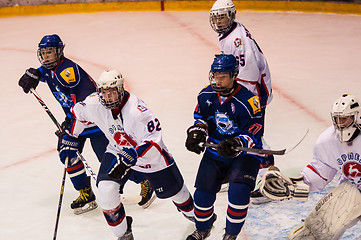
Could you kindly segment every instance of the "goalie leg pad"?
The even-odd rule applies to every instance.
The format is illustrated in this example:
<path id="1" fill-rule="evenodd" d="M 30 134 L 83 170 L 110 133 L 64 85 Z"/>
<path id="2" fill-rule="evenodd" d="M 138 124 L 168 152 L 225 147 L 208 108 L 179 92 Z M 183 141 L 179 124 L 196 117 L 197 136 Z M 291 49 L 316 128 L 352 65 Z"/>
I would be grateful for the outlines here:
<path id="1" fill-rule="evenodd" d="M 315 207 L 305 220 L 305 222 L 293 229 L 286 238 L 289 240 L 313 239 L 332 240 L 336 240 L 341 238 L 346 229 L 355 225 L 361 218 L 361 193 L 355 186 L 348 181 L 346 181 L 326 195 L 317 203 Z"/>
<path id="2" fill-rule="evenodd" d="M 310 229 L 317 239 L 331 240 L 335 240 L 340 238 L 346 230 L 356 224 L 360 220 L 361 212 L 361 193 L 353 184 L 348 181 L 345 181 L 340 185 L 322 198 L 316 205 L 312 211 L 307 217 L 304 224 Z"/>
<path id="3" fill-rule="evenodd" d="M 287 240 L 317 240 L 316 238 L 312 233 L 309 228 L 306 227 L 304 222 L 303 222 L 300 224 L 290 231 L 290 232 L 287 236 Z"/>

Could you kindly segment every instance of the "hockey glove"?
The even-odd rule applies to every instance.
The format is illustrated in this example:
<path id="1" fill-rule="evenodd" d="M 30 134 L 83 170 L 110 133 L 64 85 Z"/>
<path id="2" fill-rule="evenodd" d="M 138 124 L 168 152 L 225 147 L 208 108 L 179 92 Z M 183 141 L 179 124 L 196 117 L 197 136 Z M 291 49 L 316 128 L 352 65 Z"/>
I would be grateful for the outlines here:
<path id="1" fill-rule="evenodd" d="M 282 174 L 278 168 L 274 166 L 270 166 L 262 178 L 259 189 L 260 189 L 261 194 L 273 200 L 281 201 L 281 200 L 293 198 L 301 200 L 307 200 L 309 192 L 309 186 L 303 182 L 303 176 L 295 178 L 290 178 Z"/>
<path id="2" fill-rule="evenodd" d="M 27 69 L 24 75 L 20 78 L 19 82 L 19 86 L 21 86 L 22 87 L 24 92 L 27 93 L 33 88 L 34 89 L 36 88 L 42 76 L 40 70 L 32 68 L 28 68 L 30 69 Z"/>
<path id="3" fill-rule="evenodd" d="M 222 141 L 218 144 L 217 151 L 218 154 L 224 157 L 234 158 L 241 154 L 242 151 L 238 150 L 237 151 L 237 147 L 243 147 L 244 145 L 242 139 L 238 137 L 230 139 L 229 139 Z"/>
<path id="4" fill-rule="evenodd" d="M 66 132 L 62 132 L 59 136 L 58 145 L 59 156 L 62 163 L 65 164 L 65 161 L 68 157 L 68 165 L 71 165 L 75 163 L 77 159 L 77 153 L 80 143 L 78 139 L 70 136 L 65 133 Z"/>
<path id="5" fill-rule="evenodd" d="M 114 158 L 110 166 L 107 170 L 108 175 L 110 179 L 114 180 L 118 180 L 123 178 L 127 173 L 131 167 L 135 165 L 138 157 L 136 150 L 133 148 L 123 148 Z"/>
<path id="6" fill-rule="evenodd" d="M 188 150 L 195 153 L 199 154 L 204 151 L 204 146 L 201 146 L 198 144 L 203 143 L 206 141 L 207 131 L 204 125 L 198 124 L 199 125 L 194 125 L 188 128 L 187 131 L 187 137 L 185 145 Z"/>

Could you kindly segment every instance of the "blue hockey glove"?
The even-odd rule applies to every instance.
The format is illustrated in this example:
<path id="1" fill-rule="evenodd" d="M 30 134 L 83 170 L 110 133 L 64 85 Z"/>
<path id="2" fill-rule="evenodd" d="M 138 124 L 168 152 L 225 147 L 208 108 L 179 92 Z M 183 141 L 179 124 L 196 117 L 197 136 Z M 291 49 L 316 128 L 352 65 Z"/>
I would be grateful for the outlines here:
<path id="1" fill-rule="evenodd" d="M 229 139 L 222 141 L 218 144 L 217 151 L 218 154 L 224 157 L 234 158 L 241 154 L 242 151 L 238 150 L 237 151 L 237 147 L 243 147 L 244 145 L 244 144 L 241 138 L 237 137 L 235 138 Z"/>
<path id="2" fill-rule="evenodd" d="M 133 148 L 123 148 L 114 158 L 110 166 L 107 170 L 108 175 L 110 179 L 117 180 L 121 179 L 126 175 L 130 168 L 130 167 L 135 165 L 138 157 L 136 150 Z"/>
<path id="3" fill-rule="evenodd" d="M 196 124 L 187 129 L 187 137 L 185 145 L 188 150 L 195 153 L 199 154 L 204 151 L 204 146 L 199 146 L 199 143 L 203 143 L 206 141 L 207 131 L 204 125 L 200 124 Z"/>
<path id="4" fill-rule="evenodd" d="M 34 89 L 36 88 L 42 76 L 40 70 L 32 68 L 28 68 L 25 73 L 20 79 L 18 83 L 23 89 L 24 92 L 27 93 L 33 88 Z"/>
<path id="5" fill-rule="evenodd" d="M 68 165 L 72 165 L 77 159 L 77 153 L 80 143 L 78 139 L 70 136 L 65 133 L 66 132 L 61 132 L 59 136 L 58 145 L 59 156 L 62 163 L 65 164 L 65 161 L 67 157 L 68 159 Z"/>

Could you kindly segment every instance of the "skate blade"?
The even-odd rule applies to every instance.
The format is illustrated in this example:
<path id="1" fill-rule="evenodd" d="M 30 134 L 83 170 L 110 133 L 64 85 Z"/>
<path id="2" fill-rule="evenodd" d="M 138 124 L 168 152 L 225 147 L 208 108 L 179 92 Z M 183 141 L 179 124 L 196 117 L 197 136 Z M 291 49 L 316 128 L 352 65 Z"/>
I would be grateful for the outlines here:
<path id="1" fill-rule="evenodd" d="M 156 194 L 153 193 L 153 196 L 149 199 L 150 200 L 141 206 L 144 210 L 145 209 L 148 208 L 154 201 L 156 198 Z"/>
<path id="2" fill-rule="evenodd" d="M 82 214 L 86 212 L 88 212 L 97 208 L 98 206 L 96 202 L 95 201 L 91 201 L 93 202 L 90 202 L 83 206 L 84 207 L 74 209 L 74 214 L 77 215 Z"/>
<path id="3" fill-rule="evenodd" d="M 222 184 L 221 187 L 220 191 L 219 192 L 219 193 L 228 192 L 229 187 L 229 183 L 225 183 L 227 184 Z"/>

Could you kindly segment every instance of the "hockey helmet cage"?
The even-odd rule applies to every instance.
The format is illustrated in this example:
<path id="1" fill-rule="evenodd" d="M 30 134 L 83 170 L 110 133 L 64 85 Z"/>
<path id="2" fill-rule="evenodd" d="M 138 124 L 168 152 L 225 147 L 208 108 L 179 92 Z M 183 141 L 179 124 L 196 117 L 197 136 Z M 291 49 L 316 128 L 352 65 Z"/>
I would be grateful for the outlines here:
<path id="1" fill-rule="evenodd" d="M 106 108 L 111 109 L 118 107 L 121 102 L 124 95 L 124 86 L 123 88 L 124 79 L 121 73 L 117 70 L 111 70 L 107 71 L 104 71 L 100 76 L 97 82 L 96 81 L 97 86 L 97 90 L 99 94 L 101 103 L 106 107 Z M 116 88 L 118 94 L 118 98 L 112 102 L 108 102 L 105 100 L 103 96 L 104 92 L 112 88 Z"/>
<path id="2" fill-rule="evenodd" d="M 38 49 L 37 54 L 39 60 L 42 66 L 48 69 L 52 69 L 57 66 L 60 61 L 63 57 L 63 50 L 65 46 L 60 38 L 57 34 L 52 34 L 54 35 L 47 35 L 42 38 L 38 45 Z M 50 60 L 43 59 L 43 55 L 42 57 L 41 52 L 42 49 L 46 49 L 53 50 L 55 55 L 53 61 L 48 61 Z"/>
<path id="3" fill-rule="evenodd" d="M 210 11 L 209 21 L 211 26 L 214 31 L 220 34 L 223 34 L 229 31 L 231 28 L 236 16 L 236 9 L 234 3 L 230 0 L 217 0 L 212 7 Z"/>
<path id="4" fill-rule="evenodd" d="M 331 115 L 334 127 L 339 132 L 340 142 L 349 142 L 353 140 L 360 133 L 361 115 L 361 107 L 360 102 L 354 95 L 350 94 L 343 94 L 333 105 Z"/>

